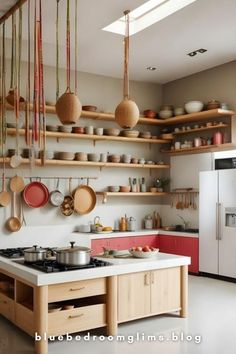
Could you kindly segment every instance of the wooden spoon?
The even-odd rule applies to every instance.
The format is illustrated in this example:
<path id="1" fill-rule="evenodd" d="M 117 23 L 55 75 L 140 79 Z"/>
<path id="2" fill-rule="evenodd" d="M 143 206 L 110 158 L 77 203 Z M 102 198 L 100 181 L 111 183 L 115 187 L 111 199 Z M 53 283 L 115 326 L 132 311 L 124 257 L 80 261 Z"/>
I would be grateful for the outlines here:
<path id="1" fill-rule="evenodd" d="M 5 186 L 5 174 L 3 171 L 2 176 L 2 191 L 0 193 L 0 205 L 3 207 L 5 207 L 9 205 L 11 200 L 11 198 L 10 193 L 6 191 Z"/>
<path id="2" fill-rule="evenodd" d="M 25 186 L 25 185 L 24 181 L 22 177 L 16 175 L 12 179 L 11 177 L 10 184 L 10 189 L 12 192 L 19 193 L 23 191 Z"/>
<path id="3" fill-rule="evenodd" d="M 6 228 L 11 232 L 15 232 L 19 231 L 22 225 L 21 221 L 20 220 L 16 215 L 16 194 L 14 191 L 12 195 L 13 196 L 12 201 L 12 215 L 6 222 Z"/>

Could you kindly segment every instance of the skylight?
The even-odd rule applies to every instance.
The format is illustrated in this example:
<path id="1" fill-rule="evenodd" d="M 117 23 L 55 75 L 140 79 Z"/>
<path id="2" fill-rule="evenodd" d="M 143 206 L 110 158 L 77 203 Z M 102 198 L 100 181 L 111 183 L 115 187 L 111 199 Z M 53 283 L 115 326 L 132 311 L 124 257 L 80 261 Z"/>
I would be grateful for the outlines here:
<path id="1" fill-rule="evenodd" d="M 149 0 L 142 5 L 130 12 L 130 35 L 133 35 L 158 22 L 172 14 L 176 12 L 197 0 Z M 116 21 L 107 26 L 103 28 L 103 30 L 118 34 L 125 35 L 125 17 L 123 16 Z"/>

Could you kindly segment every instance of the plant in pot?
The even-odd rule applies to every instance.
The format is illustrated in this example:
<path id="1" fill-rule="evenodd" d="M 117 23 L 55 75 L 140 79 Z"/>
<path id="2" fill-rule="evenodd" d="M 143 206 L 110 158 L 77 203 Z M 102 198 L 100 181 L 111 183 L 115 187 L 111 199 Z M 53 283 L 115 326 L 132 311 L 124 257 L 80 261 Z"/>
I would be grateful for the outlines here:
<path id="1" fill-rule="evenodd" d="M 161 177 L 162 178 L 157 178 L 155 181 L 155 187 L 156 187 L 158 192 L 163 192 L 165 187 L 169 185 L 170 181 L 170 179 L 169 178 Z"/>

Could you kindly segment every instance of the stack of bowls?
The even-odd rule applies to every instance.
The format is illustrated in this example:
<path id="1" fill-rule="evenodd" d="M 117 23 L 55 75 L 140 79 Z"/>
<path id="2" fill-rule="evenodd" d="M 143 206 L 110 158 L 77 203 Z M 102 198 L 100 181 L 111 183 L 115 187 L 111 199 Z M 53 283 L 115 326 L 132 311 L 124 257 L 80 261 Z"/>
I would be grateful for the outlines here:
<path id="1" fill-rule="evenodd" d="M 123 154 L 122 157 L 122 162 L 125 163 L 131 163 L 131 155 L 127 154 Z"/>
<path id="2" fill-rule="evenodd" d="M 57 126 L 47 125 L 46 124 L 46 129 L 47 131 L 56 132 L 58 131 L 58 127 Z"/>
<path id="3" fill-rule="evenodd" d="M 104 129 L 104 134 L 110 136 L 118 136 L 120 134 L 120 130 L 115 128 L 108 128 Z"/>
<path id="4" fill-rule="evenodd" d="M 139 136 L 141 137 L 139 138 L 150 139 L 151 137 L 151 133 L 148 131 L 144 131 L 142 132 L 141 132 Z"/>
<path id="5" fill-rule="evenodd" d="M 135 130 L 131 130 L 127 129 L 128 130 L 123 130 L 122 133 L 123 136 L 126 137 L 133 138 L 137 138 L 139 135 L 139 131 Z"/>
<path id="6" fill-rule="evenodd" d="M 128 186 L 120 186 L 120 187 L 119 191 L 122 192 L 130 192 L 131 188 L 129 184 Z"/>
<path id="7" fill-rule="evenodd" d="M 83 152 L 79 152 L 75 153 L 75 160 L 78 161 L 87 161 L 88 159 L 88 154 Z"/>
<path id="8" fill-rule="evenodd" d="M 116 154 L 111 154 L 113 155 L 109 155 L 109 158 L 110 162 L 117 163 L 121 162 L 120 161 L 120 155 Z"/>
<path id="9" fill-rule="evenodd" d="M 131 161 L 132 164 L 138 164 L 138 158 L 132 158 Z"/>
<path id="10" fill-rule="evenodd" d="M 65 133 L 71 133 L 72 129 L 72 127 L 70 126 L 61 125 L 63 126 L 58 126 L 58 131 Z"/>
<path id="11" fill-rule="evenodd" d="M 70 161 L 74 160 L 75 156 L 75 154 L 71 152 L 58 152 L 54 155 L 58 158 L 56 159 L 62 160 L 66 160 Z"/>
<path id="12" fill-rule="evenodd" d="M 80 134 L 84 134 L 85 130 L 84 132 L 84 127 L 73 127 L 72 129 L 72 133 Z"/>
<path id="13" fill-rule="evenodd" d="M 100 155 L 96 153 L 89 153 L 88 156 L 88 161 L 94 162 L 98 162 L 100 159 Z"/>
<path id="14" fill-rule="evenodd" d="M 174 110 L 174 114 L 175 116 L 184 115 L 185 113 L 185 109 L 182 107 L 176 107 Z"/>
<path id="15" fill-rule="evenodd" d="M 89 135 L 93 135 L 94 133 L 94 127 L 92 126 L 89 126 L 85 127 L 85 133 Z"/>
<path id="16" fill-rule="evenodd" d="M 174 107 L 171 105 L 162 105 L 160 108 L 160 112 L 158 113 L 160 118 L 165 119 L 167 119 L 173 116 L 173 111 Z"/>
<path id="17" fill-rule="evenodd" d="M 118 186 L 108 186 L 108 191 L 111 192 L 119 192 L 120 187 Z"/>
<path id="18" fill-rule="evenodd" d="M 31 155 L 31 149 L 27 148 L 24 148 L 22 151 L 22 157 L 25 158 L 29 158 Z M 34 157 L 37 159 L 39 156 L 39 151 L 35 150 L 34 153 Z"/>
<path id="19" fill-rule="evenodd" d="M 44 154 L 45 154 L 45 158 L 46 160 L 50 160 L 54 158 L 54 151 L 52 151 L 46 150 Z M 43 156 L 43 151 L 40 151 L 39 154 L 39 158 L 42 158 Z"/>
<path id="20" fill-rule="evenodd" d="M 143 113 L 145 117 L 150 118 L 155 118 L 156 116 L 156 112 L 152 110 L 148 109 L 149 110 L 145 110 Z"/>

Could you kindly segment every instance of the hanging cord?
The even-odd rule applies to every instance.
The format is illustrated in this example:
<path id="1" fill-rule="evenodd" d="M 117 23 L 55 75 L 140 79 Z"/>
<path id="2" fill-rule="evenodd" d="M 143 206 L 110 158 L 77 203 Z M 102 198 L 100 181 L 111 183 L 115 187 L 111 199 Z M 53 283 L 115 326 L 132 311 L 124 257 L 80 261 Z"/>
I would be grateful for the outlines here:
<path id="1" fill-rule="evenodd" d="M 57 2 L 56 19 L 56 101 L 58 100 L 60 92 L 59 81 L 59 1 L 61 0 L 56 0 Z"/>
<path id="2" fill-rule="evenodd" d="M 20 99 L 20 94 L 21 88 L 20 90 L 21 84 L 20 78 L 21 72 L 21 64 L 22 46 L 22 7 L 20 7 L 19 10 L 19 17 L 18 40 L 18 80 L 17 84 L 19 97 Z"/>
<path id="3" fill-rule="evenodd" d="M 78 70 L 77 72 L 78 68 L 78 0 L 75 0 L 75 93 L 77 96 L 78 92 Z"/>
<path id="4" fill-rule="evenodd" d="M 5 48 L 5 21 L 3 24 L 2 49 L 2 132 L 3 142 L 4 146 L 6 142 L 6 98 L 5 100 L 6 94 L 6 67 Z M 3 157 L 3 166 L 5 169 L 5 160 Z"/>
<path id="5" fill-rule="evenodd" d="M 29 128 L 30 124 L 30 107 L 31 93 L 30 95 L 31 85 L 30 78 L 31 72 L 30 68 L 31 52 L 30 54 L 31 49 L 30 40 L 31 40 L 30 35 L 31 26 L 30 25 L 30 0 L 28 0 L 28 24 L 28 54 L 27 73 L 28 76 L 27 81 L 27 93 L 26 106 L 25 125 L 25 141 L 27 146 L 30 146 L 30 132 Z"/>
<path id="6" fill-rule="evenodd" d="M 67 66 L 67 90 L 70 90 L 70 5 L 69 1 L 71 0 L 67 0 L 67 20 L 66 24 L 67 28 L 66 35 L 66 48 Z"/>
<path id="7" fill-rule="evenodd" d="M 3 144 L 3 113 L 2 109 L 3 101 L 3 83 L 2 79 L 3 73 L 3 54 L 2 56 L 3 48 L 3 36 L 1 32 L 0 34 L 0 139 L 1 139 L 0 143 Z M 0 27 L 0 32 L 2 31 L 3 27 Z M 3 151 L 2 149 L 2 155 L 0 156 L 3 156 Z"/>
<path id="8" fill-rule="evenodd" d="M 37 16 L 37 5 L 35 0 L 34 20 L 34 123 L 34 127 L 32 137 L 32 143 L 34 146 L 34 142 L 39 140 L 38 139 L 38 130 L 39 110 L 39 87 L 38 58 L 38 42 L 37 44 L 38 37 Z"/>
<path id="9" fill-rule="evenodd" d="M 40 95 L 41 99 L 42 111 L 43 118 L 42 125 L 43 139 L 42 143 L 43 151 L 42 163 L 44 166 L 45 162 L 45 158 L 46 140 L 46 107 L 45 103 L 44 84 L 44 73 L 43 60 L 42 41 L 42 4 L 41 0 L 40 0 L 39 5 L 39 51 L 40 81 Z"/>
<path id="10" fill-rule="evenodd" d="M 124 99 L 129 99 L 129 13 L 130 11 L 128 10 L 124 12 L 125 18 L 125 29 L 124 48 L 124 90 Z"/>

